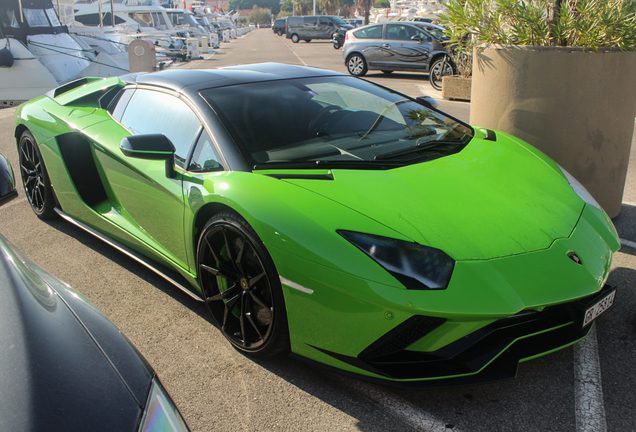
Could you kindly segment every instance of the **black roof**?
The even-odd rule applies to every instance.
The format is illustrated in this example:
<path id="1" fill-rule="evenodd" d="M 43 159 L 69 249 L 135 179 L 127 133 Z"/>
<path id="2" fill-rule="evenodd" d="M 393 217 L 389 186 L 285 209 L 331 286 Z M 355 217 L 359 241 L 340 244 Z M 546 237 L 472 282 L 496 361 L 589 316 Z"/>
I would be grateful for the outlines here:
<path id="1" fill-rule="evenodd" d="M 197 91 L 202 89 L 217 88 L 231 85 L 296 78 L 303 78 L 327 76 L 347 75 L 337 72 L 314 68 L 278 63 L 258 63 L 260 64 L 238 65 L 213 69 L 172 69 L 156 72 L 131 74 L 120 77 L 124 82 L 163 87 L 178 92 L 182 92 L 186 89 Z"/>

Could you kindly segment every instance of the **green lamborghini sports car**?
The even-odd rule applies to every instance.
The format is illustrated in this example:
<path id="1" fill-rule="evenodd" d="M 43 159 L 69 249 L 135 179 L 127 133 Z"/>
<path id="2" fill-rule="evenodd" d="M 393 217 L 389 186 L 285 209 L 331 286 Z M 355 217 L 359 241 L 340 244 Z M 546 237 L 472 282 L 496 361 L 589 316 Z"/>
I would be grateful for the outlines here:
<path id="1" fill-rule="evenodd" d="M 27 103 L 16 110 L 16 138 L 23 184 L 33 210 L 40 218 L 63 217 L 156 271 L 188 294 L 206 304 L 223 336 L 238 350 L 258 357 L 286 352 L 296 357 L 368 380 L 415 388 L 471 384 L 515 377 L 520 362 L 566 347 L 585 337 L 596 318 L 614 303 L 615 290 L 606 284 L 614 252 L 620 247 L 616 231 L 605 212 L 573 177 L 537 149 L 505 133 L 470 126 L 435 109 L 429 101 L 412 98 L 364 80 L 336 72 L 279 64 L 259 64 L 208 70 L 173 70 L 71 82 Z"/>

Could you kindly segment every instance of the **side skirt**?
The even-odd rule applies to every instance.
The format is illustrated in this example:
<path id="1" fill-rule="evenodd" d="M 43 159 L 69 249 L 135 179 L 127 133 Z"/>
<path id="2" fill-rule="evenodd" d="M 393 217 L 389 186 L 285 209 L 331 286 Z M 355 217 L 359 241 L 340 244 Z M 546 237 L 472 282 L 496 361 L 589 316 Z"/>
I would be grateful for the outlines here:
<path id="1" fill-rule="evenodd" d="M 104 234 L 65 214 L 62 210 L 57 207 L 54 210 L 64 219 L 103 241 L 151 270 L 196 300 L 202 302 L 203 300 L 200 296 L 194 293 L 191 288 L 188 288 L 190 285 L 184 277 L 177 272 L 153 260 L 126 246 Z"/>

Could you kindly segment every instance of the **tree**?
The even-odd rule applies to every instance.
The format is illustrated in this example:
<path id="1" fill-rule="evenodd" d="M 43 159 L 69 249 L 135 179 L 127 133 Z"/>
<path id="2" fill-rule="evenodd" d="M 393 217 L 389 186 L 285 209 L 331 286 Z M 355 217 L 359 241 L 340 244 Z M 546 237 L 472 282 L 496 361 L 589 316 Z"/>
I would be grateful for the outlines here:
<path id="1" fill-rule="evenodd" d="M 280 11 L 280 7 L 279 0 L 228 0 L 228 10 L 237 10 L 253 9 L 254 6 L 270 10 L 272 14 L 276 14 Z"/>
<path id="2" fill-rule="evenodd" d="M 267 24 L 271 23 L 271 13 L 270 9 L 260 8 L 254 5 L 253 10 L 249 16 L 249 20 L 251 23 L 262 24 Z"/>

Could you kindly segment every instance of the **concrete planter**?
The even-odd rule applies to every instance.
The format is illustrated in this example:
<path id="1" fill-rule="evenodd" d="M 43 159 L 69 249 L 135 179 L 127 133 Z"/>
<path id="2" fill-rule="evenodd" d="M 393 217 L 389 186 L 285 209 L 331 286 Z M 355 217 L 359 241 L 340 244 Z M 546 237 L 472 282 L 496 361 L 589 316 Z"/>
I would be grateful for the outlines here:
<path id="1" fill-rule="evenodd" d="M 501 130 L 523 139 L 546 153 L 578 179 L 604 208 L 611 218 L 620 213 L 636 113 L 636 52 L 622 52 L 616 49 L 603 49 L 598 53 L 570 47 L 500 46 L 476 46 L 473 58 L 473 83 L 471 97 L 471 124 Z"/>
<path id="2" fill-rule="evenodd" d="M 465 78 L 458 76 L 442 76 L 442 98 L 447 99 L 470 101 L 471 99 L 471 78 Z"/>

